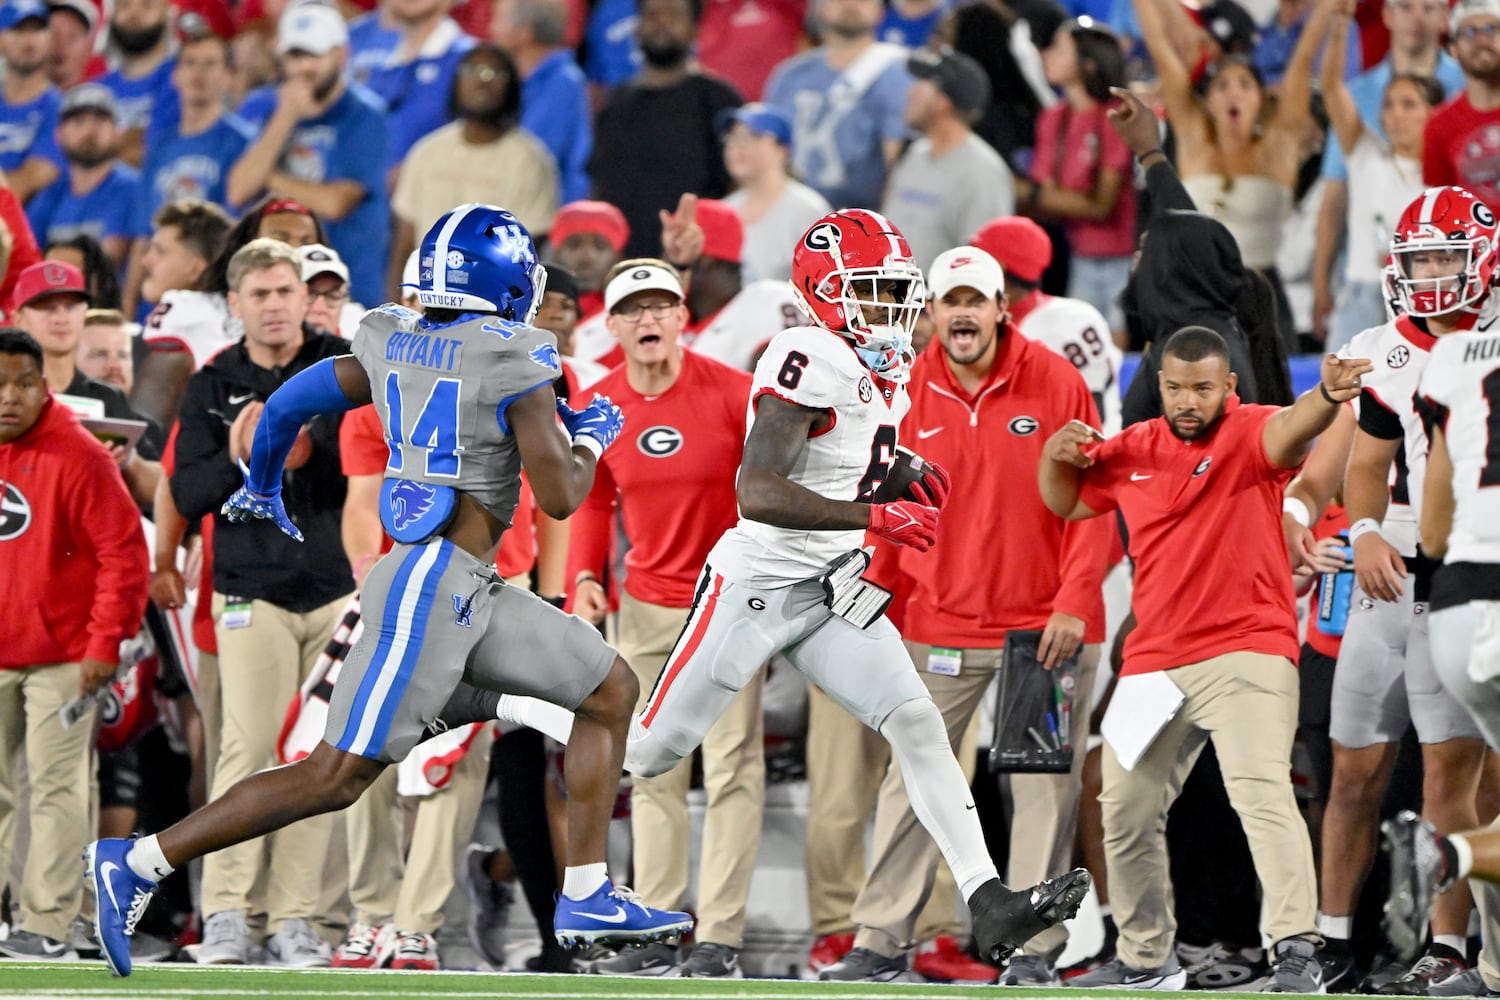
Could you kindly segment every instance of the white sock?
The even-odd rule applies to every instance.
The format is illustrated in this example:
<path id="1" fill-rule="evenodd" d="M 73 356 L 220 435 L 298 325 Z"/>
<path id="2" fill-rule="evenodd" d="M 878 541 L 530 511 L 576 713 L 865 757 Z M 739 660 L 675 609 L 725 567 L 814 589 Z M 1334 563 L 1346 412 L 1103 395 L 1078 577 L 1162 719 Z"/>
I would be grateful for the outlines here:
<path id="1" fill-rule="evenodd" d="M 880 730 L 899 761 L 907 794 L 914 813 L 936 843 L 967 900 L 980 885 L 999 877 L 985 843 L 983 832 L 962 770 L 954 757 L 939 710 L 929 699 L 917 699 L 900 705 L 885 721 Z"/>
<path id="2" fill-rule="evenodd" d="M 1458 864 L 1458 870 L 1451 874 L 1455 880 L 1468 877 L 1472 869 L 1473 859 L 1473 853 L 1470 843 L 1461 835 L 1453 834 L 1446 837 L 1456 853 Z"/>
<path id="3" fill-rule="evenodd" d="M 1324 914 L 1320 910 L 1316 919 L 1316 929 L 1322 937 L 1348 941 L 1352 936 L 1352 916 L 1336 916 Z"/>
<path id="4" fill-rule="evenodd" d="M 505 694 L 500 696 L 496 714 L 499 720 L 537 730 L 560 743 L 566 744 L 570 736 L 575 714 L 555 704 L 530 697 Z"/>
<path id="5" fill-rule="evenodd" d="M 175 869 L 166 860 L 160 848 L 157 835 L 152 835 L 137 840 L 126 856 L 127 865 L 139 877 L 158 882 L 170 875 Z"/>
<path id="6" fill-rule="evenodd" d="M 603 861 L 598 863 L 578 866 L 570 866 L 565 869 L 563 895 L 574 900 L 582 900 L 592 895 L 604 884 L 608 881 L 607 866 Z"/>
<path id="7" fill-rule="evenodd" d="M 1445 934 L 1441 935 L 1433 935 L 1433 944 L 1438 945 L 1443 945 L 1462 955 L 1466 955 L 1467 943 L 1465 936 L 1457 934 Z"/>

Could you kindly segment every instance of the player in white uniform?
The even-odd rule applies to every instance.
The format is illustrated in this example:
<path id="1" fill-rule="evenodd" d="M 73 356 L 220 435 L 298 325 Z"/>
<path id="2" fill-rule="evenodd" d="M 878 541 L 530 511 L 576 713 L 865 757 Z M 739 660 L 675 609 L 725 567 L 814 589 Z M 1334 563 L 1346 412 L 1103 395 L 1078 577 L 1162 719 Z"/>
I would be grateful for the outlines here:
<path id="1" fill-rule="evenodd" d="M 1411 400 L 1433 347 L 1444 336 L 1494 315 L 1497 304 L 1488 294 L 1488 277 L 1494 266 L 1494 218 L 1482 202 L 1460 188 L 1432 188 L 1413 202 L 1401 216 L 1392 239 L 1393 284 L 1403 315 L 1357 335 L 1344 350 L 1345 356 L 1373 359 L 1357 405 L 1359 418 L 1344 483 L 1357 583 L 1334 677 L 1330 726 L 1334 755 L 1332 788 L 1323 833 L 1324 852 L 1341 874 L 1323 884 L 1319 929 L 1338 951 L 1349 938 L 1358 889 L 1373 860 L 1379 803 L 1395 760 L 1396 744 L 1411 721 L 1423 746 L 1425 813 L 1444 830 L 1466 829 L 1477 821 L 1475 791 L 1485 746 L 1471 716 L 1439 683 L 1428 654 L 1427 592 L 1433 564 L 1417 547 L 1416 517 L 1426 465 L 1427 438 Z M 1420 963 L 1391 988 L 1414 993 L 1467 967 L 1465 956 L 1470 899 L 1462 890 L 1445 896 L 1437 906 L 1432 960 Z"/>
<path id="2" fill-rule="evenodd" d="M 710 552 L 686 627 L 649 699 L 634 720 L 626 757 L 627 770 L 646 775 L 663 773 L 696 748 L 709 728 L 770 655 L 781 653 L 850 713 L 884 735 L 901 766 L 914 810 L 939 846 L 970 906 L 979 949 L 990 960 L 1003 961 L 1021 942 L 1075 912 L 1090 883 L 1082 868 L 1017 893 L 1003 886 L 990 859 L 962 770 L 953 756 L 943 723 L 894 626 L 881 614 L 890 597 L 861 579 L 869 558 L 860 548 L 866 530 L 921 551 L 930 546 L 947 489 L 946 476 L 938 472 L 911 489 L 912 499 L 872 503 L 894 460 L 899 423 L 909 405 L 904 383 L 911 358 L 910 336 L 924 299 L 923 279 L 904 238 L 886 218 L 863 209 L 828 214 L 808 230 L 795 250 L 793 284 L 812 323 L 775 336 L 755 369 L 746 445 L 737 485 L 741 519 Z"/>
<path id="3" fill-rule="evenodd" d="M 684 343 L 694 351 L 741 370 L 754 370 L 756 360 L 778 330 L 800 326 L 805 320 L 788 281 L 764 280 L 745 286 L 699 330 L 684 337 Z"/>
<path id="4" fill-rule="evenodd" d="M 1052 261 L 1053 249 L 1050 237 L 1033 219 L 1019 216 L 1006 216 L 989 221 L 977 231 L 968 243 L 989 253 L 1002 265 L 1009 315 L 1021 333 L 1068 359 L 1078 370 L 1093 395 L 1102 420 L 1102 432 L 1108 437 L 1118 432 L 1122 425 L 1119 372 L 1124 355 L 1113 341 L 1108 321 L 1096 308 L 1083 300 L 1048 295 L 1039 289 L 1040 278 Z"/>

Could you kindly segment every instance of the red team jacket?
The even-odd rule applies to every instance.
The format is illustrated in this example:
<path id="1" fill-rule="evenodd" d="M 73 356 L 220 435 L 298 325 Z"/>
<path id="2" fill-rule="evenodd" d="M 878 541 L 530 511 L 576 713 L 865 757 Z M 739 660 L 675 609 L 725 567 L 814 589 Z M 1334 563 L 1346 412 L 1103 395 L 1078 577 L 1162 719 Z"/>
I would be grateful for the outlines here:
<path id="1" fill-rule="evenodd" d="M 67 408 L 49 400 L 36 424 L 17 440 L 0 446 L 0 566 L 0 607 L 8 608 L 4 642 L 0 646 L 0 669 L 18 669 L 90 659 L 117 664 L 119 642 L 138 633 L 147 600 L 150 566 L 140 515 L 110 454 Z"/>
<path id="2" fill-rule="evenodd" d="M 1006 324 L 989 382 L 972 398 L 955 381 L 936 337 L 914 364 L 908 387 L 912 406 L 899 431 L 902 446 L 947 469 L 954 488 L 940 520 L 935 546 L 925 553 L 883 545 L 872 575 L 888 586 L 890 552 L 912 585 L 903 613 L 903 637 L 914 642 L 954 648 L 997 648 L 1011 629 L 1041 630 L 1054 610 L 1075 616 L 1086 622 L 1085 643 L 1103 642 L 1105 627 L 1103 587 L 1112 525 L 1104 518 L 1068 523 L 1050 512 L 1041 501 L 1036 473 L 1046 439 L 1071 418 L 1099 427 L 1099 417 L 1089 389 L 1070 362 Z"/>
<path id="3" fill-rule="evenodd" d="M 684 349 L 682 370 L 676 382 L 663 394 L 647 398 L 631 388 L 622 365 L 587 390 L 609 396 L 625 412 L 625 428 L 619 440 L 600 458 L 591 495 L 572 517 L 567 576 L 570 591 L 579 573 L 587 569 L 602 578 L 619 497 L 628 496 L 623 512 L 625 533 L 632 545 L 625 557 L 625 591 L 640 601 L 664 607 L 689 608 L 707 554 L 723 533 L 738 521 L 735 479 L 745 440 L 751 375 Z"/>

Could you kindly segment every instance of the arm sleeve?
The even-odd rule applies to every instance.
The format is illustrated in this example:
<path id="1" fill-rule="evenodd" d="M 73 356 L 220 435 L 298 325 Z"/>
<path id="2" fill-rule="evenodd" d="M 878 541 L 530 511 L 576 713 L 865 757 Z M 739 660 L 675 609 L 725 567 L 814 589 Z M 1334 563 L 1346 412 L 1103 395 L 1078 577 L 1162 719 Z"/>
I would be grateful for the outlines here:
<path id="1" fill-rule="evenodd" d="M 1399 416 L 1370 388 L 1361 389 L 1358 424 L 1359 428 L 1373 437 L 1384 440 L 1400 440 L 1404 438 L 1404 431 Z"/>
<path id="2" fill-rule="evenodd" d="M 1183 185 L 1173 165 L 1164 158 L 1154 163 L 1146 172 L 1146 184 L 1153 216 L 1169 210 L 1197 211 L 1197 206 Z"/>
<path id="3" fill-rule="evenodd" d="M 213 375 L 211 371 L 201 371 L 188 380 L 179 414 L 179 427 L 176 451 L 176 468 L 170 479 L 171 495 L 187 523 L 196 523 L 204 516 L 216 512 L 242 483 L 242 478 L 228 455 L 228 426 L 217 412 L 210 412 Z"/>
<path id="4" fill-rule="evenodd" d="M 91 450 L 80 464 L 78 483 L 71 502 L 77 537 L 92 539 L 98 566 L 85 656 L 111 664 L 117 663 L 120 642 L 138 631 L 146 606 L 150 575 L 149 558 L 139 514 L 119 474 L 105 454 Z"/>
<path id="5" fill-rule="evenodd" d="M 356 405 L 343 393 L 334 370 L 335 358 L 325 358 L 294 376 L 277 389 L 267 401 L 256 428 L 246 483 L 254 492 L 268 496 L 280 493 L 284 463 L 303 424 L 320 414 L 345 413 Z"/>
<path id="6" fill-rule="evenodd" d="M 1090 613 L 1099 606 L 1103 582 L 1108 570 L 1108 558 L 1113 526 L 1111 517 L 1097 517 L 1066 523 L 1060 562 L 1060 584 L 1051 610 L 1087 620 Z M 1073 377 L 1071 412 L 1061 415 L 1067 419 L 1080 419 L 1094 428 L 1100 426 L 1100 415 L 1080 376 Z M 1093 626 L 1103 623 L 1089 622 Z"/>

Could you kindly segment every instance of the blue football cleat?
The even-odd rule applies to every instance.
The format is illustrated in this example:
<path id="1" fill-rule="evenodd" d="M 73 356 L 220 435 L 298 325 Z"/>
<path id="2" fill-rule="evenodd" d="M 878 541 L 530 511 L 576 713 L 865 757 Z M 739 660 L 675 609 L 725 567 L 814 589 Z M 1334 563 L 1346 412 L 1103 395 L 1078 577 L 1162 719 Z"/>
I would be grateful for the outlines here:
<path id="1" fill-rule="evenodd" d="M 692 928 L 694 921 L 689 913 L 656 909 L 644 904 L 638 895 L 628 888 L 606 881 L 594 894 L 582 900 L 575 900 L 558 893 L 554 918 L 554 933 L 559 944 L 565 948 L 577 945 L 643 943 L 678 937 Z"/>
<path id="2" fill-rule="evenodd" d="M 114 838 L 95 841 L 86 848 L 84 855 L 86 874 L 96 898 L 95 932 L 104 957 L 114 975 L 123 977 L 131 974 L 130 937 L 156 890 L 157 883 L 136 875 L 125 861 L 132 844 L 131 840 Z"/>

